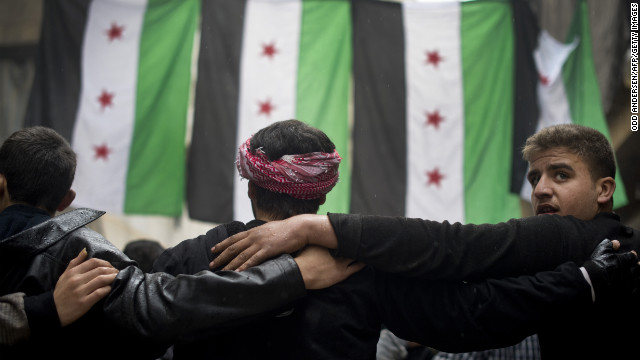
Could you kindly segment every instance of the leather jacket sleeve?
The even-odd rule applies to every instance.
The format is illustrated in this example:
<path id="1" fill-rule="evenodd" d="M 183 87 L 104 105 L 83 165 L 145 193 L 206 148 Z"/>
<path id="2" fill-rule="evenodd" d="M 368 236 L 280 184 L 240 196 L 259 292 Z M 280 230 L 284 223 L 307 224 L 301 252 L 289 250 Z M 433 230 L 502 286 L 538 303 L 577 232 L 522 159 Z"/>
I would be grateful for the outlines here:
<path id="1" fill-rule="evenodd" d="M 363 215 L 329 214 L 329 218 L 338 239 L 338 248 L 335 255 L 359 260 L 380 270 L 435 280 L 470 280 L 491 277 L 516 276 L 550 270 L 569 260 L 581 264 L 587 259 L 597 244 L 605 238 L 615 239 L 621 225 L 616 214 L 600 214 L 590 221 L 582 221 L 570 216 L 545 215 L 511 220 L 502 223 L 481 225 L 440 222 L 410 218 Z"/>
<path id="2" fill-rule="evenodd" d="M 202 271 L 194 275 L 182 275 L 174 276 L 164 273 L 144 273 L 136 266 L 129 266 L 121 270 L 112 285 L 112 290 L 105 300 L 104 311 L 107 319 L 117 323 L 120 327 L 136 335 L 151 338 L 155 341 L 173 343 L 192 340 L 208 336 L 232 327 L 237 327 L 253 318 L 304 296 L 306 292 L 300 271 L 292 257 L 288 255 L 284 255 L 242 272 L 228 271 Z"/>

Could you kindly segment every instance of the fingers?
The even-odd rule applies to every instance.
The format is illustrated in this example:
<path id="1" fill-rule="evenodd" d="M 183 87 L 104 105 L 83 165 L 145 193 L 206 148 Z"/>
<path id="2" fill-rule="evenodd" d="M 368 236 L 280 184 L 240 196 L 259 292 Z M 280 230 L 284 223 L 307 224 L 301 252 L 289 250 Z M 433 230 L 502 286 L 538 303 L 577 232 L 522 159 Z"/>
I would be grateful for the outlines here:
<path id="1" fill-rule="evenodd" d="M 211 250 L 212 253 L 221 253 L 225 250 L 230 246 L 234 244 L 243 238 L 244 238 L 244 233 L 240 232 L 242 233 L 235 234 L 212 247 Z"/>
<path id="2" fill-rule="evenodd" d="M 96 303 L 107 295 L 108 295 L 111 290 L 111 286 L 107 285 L 96 289 L 85 297 L 85 303 L 89 308 L 96 304 Z M 112 275 L 115 279 L 116 274 Z"/>
<path id="3" fill-rule="evenodd" d="M 88 255 L 86 248 L 83 248 L 79 254 L 73 259 L 70 262 L 67 267 L 67 269 L 73 268 L 84 261 Z"/>
<path id="4" fill-rule="evenodd" d="M 247 268 L 246 263 L 251 262 L 253 257 L 255 255 L 251 249 L 246 249 L 246 250 L 236 255 L 222 270 L 234 270 L 241 271 Z"/>
<path id="5" fill-rule="evenodd" d="M 244 249 L 235 244 L 227 248 L 214 259 L 209 265 L 211 269 L 235 270 L 248 260 L 255 254 L 255 250 L 251 247 Z"/>
<path id="6" fill-rule="evenodd" d="M 241 247 L 237 244 L 240 240 L 244 239 L 246 234 L 243 232 L 234 235 L 224 240 L 211 248 L 211 252 L 219 255 L 208 265 L 212 269 L 216 269 L 228 264 L 232 260 L 236 262 L 234 258 L 241 252 Z"/>
<path id="7" fill-rule="evenodd" d="M 617 255 L 621 265 L 627 267 L 633 267 L 633 266 L 638 264 L 638 259 L 637 255 L 634 251 L 631 251 Z"/>
<path id="8" fill-rule="evenodd" d="M 101 259 L 95 258 L 91 258 L 72 268 L 68 268 L 72 274 L 82 274 L 87 273 L 94 269 L 101 268 L 116 270 L 108 261 Z"/>
<path id="9" fill-rule="evenodd" d="M 612 242 L 611 240 L 612 246 L 614 250 L 618 250 L 620 246 L 620 242 L 617 240 L 612 240 Z M 607 240 L 606 238 L 605 240 Z"/>
<path id="10" fill-rule="evenodd" d="M 84 261 L 88 255 L 85 247 L 78 255 L 78 256 L 70 261 L 66 269 L 71 271 L 71 273 L 83 273 L 91 270 L 97 267 L 114 267 L 107 261 L 102 259 L 94 258 Z"/>
<path id="11" fill-rule="evenodd" d="M 112 272 L 96 276 L 89 281 L 85 286 L 84 291 L 85 300 L 88 306 L 91 306 L 104 297 L 112 290 L 110 285 L 114 280 L 118 273 L 114 268 Z"/>
<path id="12" fill-rule="evenodd" d="M 115 278 L 118 273 L 118 270 L 112 267 L 97 267 L 87 272 L 80 274 L 77 279 L 80 283 L 84 283 L 86 288 L 85 293 L 89 293 L 93 291 L 98 288 L 111 284 Z"/>
<path id="13" fill-rule="evenodd" d="M 114 280 L 118 272 L 110 263 L 104 260 L 94 258 L 86 260 L 87 254 L 86 249 L 83 249 L 77 257 L 71 260 L 66 270 L 60 277 L 55 287 L 53 296 L 61 325 L 65 326 L 76 320 L 85 313 L 98 301 L 108 294 L 111 289 L 110 285 Z"/>
<path id="14" fill-rule="evenodd" d="M 361 262 L 354 262 L 350 260 L 350 263 L 347 268 L 350 277 L 350 275 L 352 275 L 361 270 L 366 266 L 366 264 Z"/>
<path id="15" fill-rule="evenodd" d="M 243 271 L 251 267 L 261 264 L 267 258 L 263 255 L 265 251 L 259 250 L 253 255 L 242 253 L 237 256 L 226 268 L 229 270 Z M 248 259 L 245 262 L 244 259 Z"/>

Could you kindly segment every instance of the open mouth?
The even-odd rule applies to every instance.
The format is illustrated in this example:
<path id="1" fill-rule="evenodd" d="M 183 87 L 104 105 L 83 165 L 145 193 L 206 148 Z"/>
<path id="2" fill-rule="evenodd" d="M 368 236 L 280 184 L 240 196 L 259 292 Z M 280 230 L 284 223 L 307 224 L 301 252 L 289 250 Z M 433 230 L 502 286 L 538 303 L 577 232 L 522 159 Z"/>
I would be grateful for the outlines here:
<path id="1" fill-rule="evenodd" d="M 558 210 L 554 207 L 550 205 L 539 205 L 536 209 L 536 215 L 547 214 L 554 214 L 558 212 Z"/>

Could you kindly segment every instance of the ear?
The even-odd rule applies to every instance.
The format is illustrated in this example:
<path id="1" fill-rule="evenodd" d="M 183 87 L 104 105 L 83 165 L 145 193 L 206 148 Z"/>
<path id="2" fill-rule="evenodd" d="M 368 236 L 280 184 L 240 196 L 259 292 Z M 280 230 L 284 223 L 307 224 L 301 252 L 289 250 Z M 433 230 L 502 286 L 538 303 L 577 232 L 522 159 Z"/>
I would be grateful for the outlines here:
<path id="1" fill-rule="evenodd" d="M 0 174 L 0 211 L 1 211 L 9 205 L 10 201 L 10 196 L 8 192 L 7 187 L 6 179 L 3 174 Z"/>
<path id="2" fill-rule="evenodd" d="M 76 194 L 74 190 L 70 189 L 64 197 L 60 203 L 57 208 L 57 211 L 62 211 L 71 205 L 76 196 Z"/>
<path id="3" fill-rule="evenodd" d="M 596 182 L 596 186 L 598 193 L 597 201 L 600 206 L 603 206 L 607 204 L 611 201 L 616 188 L 616 184 L 615 180 L 611 177 L 605 177 L 597 180 Z"/>
<path id="4" fill-rule="evenodd" d="M 7 195 L 6 188 L 6 180 L 3 174 L 0 174 L 0 198 Z"/>
<path id="5" fill-rule="evenodd" d="M 248 196 L 250 200 L 255 200 L 256 196 L 255 184 L 250 180 L 248 183 Z"/>

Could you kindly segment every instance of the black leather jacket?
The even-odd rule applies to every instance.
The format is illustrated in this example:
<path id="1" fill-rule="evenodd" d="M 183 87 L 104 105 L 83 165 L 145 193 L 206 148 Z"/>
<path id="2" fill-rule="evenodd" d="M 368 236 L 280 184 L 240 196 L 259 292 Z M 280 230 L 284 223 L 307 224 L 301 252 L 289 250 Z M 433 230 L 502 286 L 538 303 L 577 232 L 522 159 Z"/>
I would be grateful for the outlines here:
<path id="1" fill-rule="evenodd" d="M 271 310 L 305 295 L 304 283 L 294 260 L 287 254 L 241 273 L 231 271 L 217 272 L 203 271 L 195 275 L 181 275 L 176 277 L 163 273 L 145 274 L 122 252 L 98 233 L 84 227 L 105 213 L 89 209 L 78 209 L 58 216 L 0 241 L 0 295 L 18 291 L 31 295 L 52 289 L 69 262 L 85 247 L 89 256 L 107 260 L 120 270 L 109 295 L 99 303 L 84 317 L 44 340 L 19 346 L 0 348 L 0 359 L 37 357 L 99 359 L 154 359 L 163 354 L 168 344 L 208 336 L 240 325 L 261 313 Z"/>

